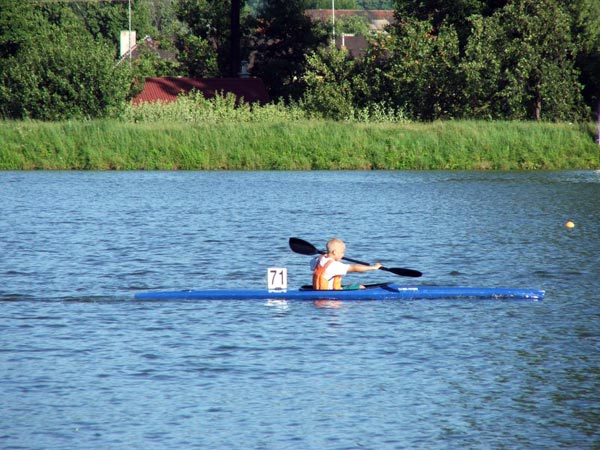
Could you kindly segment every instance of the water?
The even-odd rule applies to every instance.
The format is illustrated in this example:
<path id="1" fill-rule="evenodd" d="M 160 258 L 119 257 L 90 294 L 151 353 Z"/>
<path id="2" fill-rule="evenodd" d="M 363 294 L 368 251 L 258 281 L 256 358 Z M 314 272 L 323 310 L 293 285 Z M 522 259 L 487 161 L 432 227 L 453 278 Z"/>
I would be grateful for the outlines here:
<path id="1" fill-rule="evenodd" d="M 419 172 L 131 172 L 0 172 L 0 449 L 333 449 L 596 448 L 600 447 L 600 297 L 598 290 L 600 267 L 600 172 L 503 173 Z M 292 288 L 309 282 L 308 258 L 289 251 L 287 238 L 297 235 L 321 247 L 328 237 L 339 236 L 348 241 L 347 257 L 424 271 L 423 284 L 546 288 L 544 302 L 483 300 L 350 302 L 324 309 L 310 302 L 225 301 L 133 301 L 133 294 L 141 290 L 265 286 L 267 267 L 287 267 Z M 391 281 L 392 273 L 372 272 L 346 276 L 348 282 Z M 567 219 L 576 222 L 573 231 L 563 227 Z"/>

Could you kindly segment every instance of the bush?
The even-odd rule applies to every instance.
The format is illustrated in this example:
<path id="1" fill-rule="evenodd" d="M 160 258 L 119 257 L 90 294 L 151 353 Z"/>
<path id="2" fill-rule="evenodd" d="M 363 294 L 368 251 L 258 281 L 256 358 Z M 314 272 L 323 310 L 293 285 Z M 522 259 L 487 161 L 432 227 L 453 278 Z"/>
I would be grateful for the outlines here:
<path id="1" fill-rule="evenodd" d="M 79 33 L 77 28 L 61 27 L 49 24 L 35 39 L 27 43 L 4 61 L 0 69 L 0 117 L 11 119 L 29 118 L 43 120 L 51 120 L 99 118 L 113 116 L 123 107 L 132 87 L 132 79 L 128 65 L 115 66 L 113 49 L 109 45 L 95 40 L 87 33 Z"/>
<path id="2" fill-rule="evenodd" d="M 134 122 L 177 122 L 201 124 L 210 123 L 267 122 L 296 121 L 306 119 L 308 115 L 296 104 L 286 105 L 282 102 L 262 105 L 257 104 L 251 105 L 242 101 L 237 102 L 234 94 L 217 94 L 213 99 L 205 99 L 201 92 L 193 91 L 190 94 L 181 94 L 175 102 L 167 103 L 163 102 L 145 103 L 138 105 L 128 105 L 121 115 L 124 120 Z"/>

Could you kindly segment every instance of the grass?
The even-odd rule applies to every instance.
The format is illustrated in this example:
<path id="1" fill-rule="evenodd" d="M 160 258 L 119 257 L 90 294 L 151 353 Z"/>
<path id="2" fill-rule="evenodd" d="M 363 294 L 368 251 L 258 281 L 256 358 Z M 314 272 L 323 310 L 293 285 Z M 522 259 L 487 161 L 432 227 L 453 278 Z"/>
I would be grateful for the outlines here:
<path id="1" fill-rule="evenodd" d="M 552 170 L 600 168 L 600 146 L 595 142 L 597 129 L 595 124 L 516 122 L 451 121 L 427 123 L 412 123 L 394 118 L 386 122 L 330 121 L 308 119 L 297 109 L 274 105 L 253 111 L 246 107 L 238 109 L 230 103 L 210 106 L 214 111 L 194 110 L 197 104 L 172 106 L 169 112 L 157 106 L 136 110 L 132 108 L 119 120 L 68 121 L 64 122 L 0 121 L 0 170 L 72 169 L 79 170 L 364 170 Z"/>

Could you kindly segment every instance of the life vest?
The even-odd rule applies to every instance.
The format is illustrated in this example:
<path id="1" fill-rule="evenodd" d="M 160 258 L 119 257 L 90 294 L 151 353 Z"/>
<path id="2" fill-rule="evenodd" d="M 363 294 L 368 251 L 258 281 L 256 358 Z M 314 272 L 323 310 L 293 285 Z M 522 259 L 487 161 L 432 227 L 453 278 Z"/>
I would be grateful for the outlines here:
<path id="1" fill-rule="evenodd" d="M 313 273 L 313 289 L 318 290 L 329 290 L 329 281 L 325 277 L 325 272 L 328 267 L 333 261 L 332 258 L 323 265 L 320 264 L 321 260 L 324 256 L 321 256 L 316 265 L 316 267 Z M 341 290 L 342 286 L 341 281 L 342 277 L 338 275 L 333 277 L 333 290 Z"/>

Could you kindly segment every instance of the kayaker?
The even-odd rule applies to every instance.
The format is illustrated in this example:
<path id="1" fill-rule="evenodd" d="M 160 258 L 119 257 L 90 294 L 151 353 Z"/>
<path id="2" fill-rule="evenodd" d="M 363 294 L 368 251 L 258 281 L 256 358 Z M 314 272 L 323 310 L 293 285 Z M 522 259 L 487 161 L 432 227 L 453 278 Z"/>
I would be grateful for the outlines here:
<path id="1" fill-rule="evenodd" d="M 311 269 L 313 272 L 313 289 L 318 290 L 338 290 L 343 289 L 341 280 L 344 275 L 349 272 L 365 272 L 379 269 L 382 265 L 378 262 L 373 265 L 367 265 L 357 264 L 353 265 L 342 263 L 341 261 L 345 253 L 345 243 L 340 239 L 335 238 L 328 241 L 327 246 L 327 253 L 316 257 L 311 262 Z M 365 288 L 361 285 L 354 287 Z"/>

